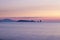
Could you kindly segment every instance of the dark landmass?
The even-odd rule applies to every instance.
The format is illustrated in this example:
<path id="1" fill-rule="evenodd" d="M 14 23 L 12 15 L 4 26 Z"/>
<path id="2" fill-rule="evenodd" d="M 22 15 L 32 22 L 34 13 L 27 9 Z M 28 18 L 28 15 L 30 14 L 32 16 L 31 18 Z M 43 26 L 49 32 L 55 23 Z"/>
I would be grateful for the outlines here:
<path id="1" fill-rule="evenodd" d="M 0 22 L 42 22 L 42 20 L 37 21 L 33 20 L 19 20 L 15 21 L 17 20 L 7 19 L 2 19 L 4 20 L 0 20 Z"/>
<path id="2" fill-rule="evenodd" d="M 35 22 L 37 21 L 31 20 L 19 20 L 16 22 Z"/>
<path id="3" fill-rule="evenodd" d="M 15 22 L 15 20 L 7 19 L 2 19 L 4 20 L 0 20 L 0 22 Z"/>

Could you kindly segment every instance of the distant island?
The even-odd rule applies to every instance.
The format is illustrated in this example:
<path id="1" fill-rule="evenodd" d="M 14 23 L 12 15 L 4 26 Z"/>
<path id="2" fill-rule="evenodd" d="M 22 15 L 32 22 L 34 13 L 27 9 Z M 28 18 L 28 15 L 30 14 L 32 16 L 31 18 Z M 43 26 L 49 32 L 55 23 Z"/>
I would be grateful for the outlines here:
<path id="1" fill-rule="evenodd" d="M 31 20 L 19 20 L 16 22 L 35 22 L 37 21 Z"/>
<path id="2" fill-rule="evenodd" d="M 6 19 L 2 19 L 4 20 L 0 20 L 0 22 L 42 22 L 42 20 L 38 21 L 32 20 L 18 20 Z"/>
<path id="3" fill-rule="evenodd" d="M 7 19 L 2 19 L 4 20 L 0 20 L 0 22 L 15 22 L 15 20 Z"/>

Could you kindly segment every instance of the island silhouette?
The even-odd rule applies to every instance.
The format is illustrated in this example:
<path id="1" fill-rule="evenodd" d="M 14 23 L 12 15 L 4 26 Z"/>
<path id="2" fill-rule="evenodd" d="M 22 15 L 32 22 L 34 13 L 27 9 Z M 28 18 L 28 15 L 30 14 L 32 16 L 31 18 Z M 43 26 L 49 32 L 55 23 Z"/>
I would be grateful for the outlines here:
<path id="1" fill-rule="evenodd" d="M 1 20 L 0 21 L 1 22 L 42 22 L 42 20 L 37 21 L 33 20 L 17 20 L 7 19 L 3 19 Z"/>
<path id="2" fill-rule="evenodd" d="M 19 20 L 16 22 L 35 22 L 37 21 L 31 20 Z"/>
<path id="3" fill-rule="evenodd" d="M 15 20 L 9 19 L 4 19 L 0 20 L 0 22 L 15 22 Z"/>

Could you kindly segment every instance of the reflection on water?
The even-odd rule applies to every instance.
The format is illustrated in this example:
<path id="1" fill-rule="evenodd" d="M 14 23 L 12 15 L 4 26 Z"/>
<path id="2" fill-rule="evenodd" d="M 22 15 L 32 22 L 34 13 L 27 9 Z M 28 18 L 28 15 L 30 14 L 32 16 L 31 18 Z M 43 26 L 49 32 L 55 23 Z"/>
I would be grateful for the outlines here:
<path id="1" fill-rule="evenodd" d="M 60 40 L 60 23 L 0 23 L 0 40 Z"/>

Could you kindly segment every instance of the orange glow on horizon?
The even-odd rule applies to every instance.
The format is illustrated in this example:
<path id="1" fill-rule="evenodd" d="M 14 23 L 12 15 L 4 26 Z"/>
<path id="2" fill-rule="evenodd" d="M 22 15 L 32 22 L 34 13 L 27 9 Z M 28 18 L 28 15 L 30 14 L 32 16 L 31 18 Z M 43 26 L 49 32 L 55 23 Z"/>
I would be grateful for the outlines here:
<path id="1" fill-rule="evenodd" d="M 60 17 L 60 11 L 57 10 L 45 10 L 43 11 L 43 10 L 40 11 L 40 10 L 30 11 L 30 12 L 10 12 L 10 13 L 9 12 L 5 12 L 5 14 L 3 14 L 4 12 L 0 15 L 0 17 L 58 17 L 59 18 Z M 9 13 L 9 14 L 8 13 Z"/>

